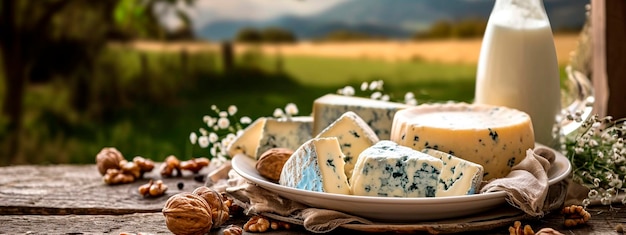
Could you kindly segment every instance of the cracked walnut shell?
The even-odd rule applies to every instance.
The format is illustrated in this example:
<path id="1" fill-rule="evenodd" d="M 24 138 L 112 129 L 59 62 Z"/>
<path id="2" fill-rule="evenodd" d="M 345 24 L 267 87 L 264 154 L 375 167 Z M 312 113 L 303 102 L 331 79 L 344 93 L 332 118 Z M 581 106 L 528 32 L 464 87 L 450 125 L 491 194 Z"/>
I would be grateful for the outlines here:
<path id="1" fill-rule="evenodd" d="M 195 189 L 192 193 L 202 197 L 209 204 L 211 212 L 214 227 L 220 226 L 226 222 L 230 218 L 229 212 L 230 212 L 229 208 L 229 204 L 225 203 L 225 200 L 221 194 L 217 192 L 212 189 L 205 186 L 202 186 Z"/>
<path id="2" fill-rule="evenodd" d="M 165 217 L 167 227 L 172 233 L 176 234 L 189 235 L 204 234 L 210 231 L 213 224 L 209 204 L 200 196 L 192 193 L 184 192 L 170 197 L 167 201 L 162 211 Z"/>
<path id="3" fill-rule="evenodd" d="M 279 181 L 283 166 L 293 153 L 293 151 L 289 149 L 285 148 L 272 148 L 262 153 L 258 160 L 256 164 L 256 168 L 259 174 L 269 179 L 275 181 Z"/>

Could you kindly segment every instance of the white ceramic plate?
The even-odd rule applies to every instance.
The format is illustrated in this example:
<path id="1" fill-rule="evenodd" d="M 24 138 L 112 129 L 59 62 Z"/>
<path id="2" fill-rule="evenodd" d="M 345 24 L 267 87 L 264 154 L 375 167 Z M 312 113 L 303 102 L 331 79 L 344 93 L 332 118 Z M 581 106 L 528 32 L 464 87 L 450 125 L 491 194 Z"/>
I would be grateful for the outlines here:
<path id="1" fill-rule="evenodd" d="M 377 221 L 410 222 L 435 220 L 459 217 L 486 211 L 505 204 L 505 192 L 486 193 L 470 195 L 432 198 L 406 198 L 361 196 L 334 194 L 329 193 L 309 191 L 283 186 L 273 182 L 261 176 L 255 168 L 256 161 L 245 155 L 236 155 L 232 161 L 232 168 L 244 178 L 258 185 L 283 197 L 317 208 L 321 208 L 339 211 Z M 553 165 L 548 173 L 550 185 L 557 183 L 567 177 L 571 170 L 571 164 L 565 156 L 555 151 L 557 156 Z"/>

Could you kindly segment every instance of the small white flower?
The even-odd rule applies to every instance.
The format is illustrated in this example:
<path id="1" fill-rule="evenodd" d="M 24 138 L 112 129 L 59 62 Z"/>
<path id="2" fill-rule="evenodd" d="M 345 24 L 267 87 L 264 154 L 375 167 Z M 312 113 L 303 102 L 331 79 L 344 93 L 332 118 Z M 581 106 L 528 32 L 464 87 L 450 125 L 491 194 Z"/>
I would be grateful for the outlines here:
<path id="1" fill-rule="evenodd" d="M 360 87 L 361 92 L 362 91 L 366 91 L 368 87 L 368 83 L 367 82 L 363 82 Z"/>
<path id="2" fill-rule="evenodd" d="M 369 90 L 376 90 L 378 86 L 378 82 L 376 81 L 372 81 L 369 85 Z"/>
<path id="3" fill-rule="evenodd" d="M 236 136 L 241 136 L 244 132 L 244 130 L 238 130 L 236 134 Z"/>
<path id="4" fill-rule="evenodd" d="M 228 118 L 222 117 L 220 119 L 219 117 L 218 123 L 218 127 L 221 129 L 225 129 L 229 127 L 230 126 L 230 122 Z"/>
<path id="5" fill-rule="evenodd" d="M 294 116 L 292 115 L 297 115 L 299 111 L 297 107 L 294 103 L 288 103 L 285 108 L 285 112 L 289 115 Z"/>
<path id="6" fill-rule="evenodd" d="M 343 95 L 348 96 L 354 96 L 355 92 L 354 88 L 351 86 L 347 86 L 342 89 L 343 91 Z"/>
<path id="7" fill-rule="evenodd" d="M 216 119 L 209 116 L 207 116 L 208 118 L 206 122 L 208 127 L 213 127 L 215 125 Z"/>
<path id="8" fill-rule="evenodd" d="M 211 105 L 211 110 L 213 110 L 217 111 L 218 110 L 216 105 Z"/>
<path id="9" fill-rule="evenodd" d="M 385 101 L 389 101 L 390 99 L 389 95 L 386 94 L 382 96 L 381 99 L 381 100 Z"/>
<path id="10" fill-rule="evenodd" d="M 208 137 L 203 135 L 198 138 L 198 143 L 201 148 L 205 148 L 209 146 L 209 139 Z"/>
<path id="11" fill-rule="evenodd" d="M 211 117 L 207 115 L 204 115 L 202 121 L 203 119 L 203 122 L 208 124 L 211 119 Z"/>
<path id="12" fill-rule="evenodd" d="M 226 137 L 224 138 L 232 142 L 233 141 L 235 140 L 237 136 L 236 135 L 232 133 L 228 133 Z"/>
<path id="13" fill-rule="evenodd" d="M 404 97 L 405 100 L 410 100 L 415 99 L 415 96 L 413 92 L 407 92 Z"/>
<path id="14" fill-rule="evenodd" d="M 219 138 L 217 134 L 213 132 L 211 132 L 208 136 L 209 142 L 212 143 L 216 143 L 214 142 L 218 141 Z"/>
<path id="15" fill-rule="evenodd" d="M 234 105 L 230 105 L 228 108 L 228 114 L 232 116 L 232 115 L 236 114 L 238 110 L 236 106 Z"/>
<path id="16" fill-rule="evenodd" d="M 217 152 L 216 147 L 215 146 L 211 148 L 210 151 L 211 156 L 216 156 Z"/>
<path id="17" fill-rule="evenodd" d="M 376 85 L 376 89 L 379 90 L 383 90 L 384 81 L 382 80 L 378 80 L 377 84 Z"/>
<path id="18" fill-rule="evenodd" d="M 208 131 L 207 130 L 203 128 L 199 128 L 199 132 L 200 132 L 202 136 L 207 136 L 208 135 Z"/>
<path id="19" fill-rule="evenodd" d="M 198 137 L 196 133 L 195 132 L 191 132 L 189 138 L 192 145 L 195 145 L 197 141 Z"/>
<path id="20" fill-rule="evenodd" d="M 382 95 L 382 93 L 377 91 L 377 92 L 372 93 L 371 95 L 371 99 L 375 99 L 375 100 L 379 99 Z"/>
<path id="21" fill-rule="evenodd" d="M 228 117 L 228 113 L 226 111 L 222 111 L 220 112 L 219 113 L 219 117 L 223 118 Z"/>
<path id="22" fill-rule="evenodd" d="M 285 116 L 284 115 L 284 113 L 282 109 L 278 108 L 277 107 L 274 111 L 273 116 L 277 118 Z"/>
<path id="23" fill-rule="evenodd" d="M 250 124 L 252 122 L 251 118 L 247 116 L 244 116 L 240 118 L 240 123 L 243 124 Z"/>

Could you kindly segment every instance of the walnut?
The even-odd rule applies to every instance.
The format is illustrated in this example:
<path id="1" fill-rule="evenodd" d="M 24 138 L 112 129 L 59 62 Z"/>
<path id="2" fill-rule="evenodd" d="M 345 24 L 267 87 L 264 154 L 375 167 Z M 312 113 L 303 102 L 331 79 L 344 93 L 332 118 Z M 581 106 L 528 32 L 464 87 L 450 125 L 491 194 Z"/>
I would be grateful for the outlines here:
<path id="1" fill-rule="evenodd" d="M 124 174 L 123 172 L 117 169 L 108 169 L 106 173 L 103 177 L 103 179 L 105 183 L 110 185 L 121 184 L 125 184 L 134 182 L 135 179 L 133 175 Z"/>
<path id="2" fill-rule="evenodd" d="M 230 225 L 223 230 L 223 235 L 242 235 L 243 233 L 243 232 L 242 228 L 234 225 Z"/>
<path id="3" fill-rule="evenodd" d="M 122 160 L 119 164 L 120 164 L 120 168 L 121 172 L 128 175 L 132 175 L 135 179 L 137 179 L 141 177 L 141 170 L 138 165 L 137 166 L 134 162 L 130 162 L 126 160 Z"/>
<path id="4" fill-rule="evenodd" d="M 270 224 L 270 228 L 272 228 L 274 230 L 282 230 L 280 229 L 289 230 L 291 228 L 291 224 L 286 222 L 278 221 L 271 221 Z"/>
<path id="5" fill-rule="evenodd" d="M 264 232 L 268 230 L 270 226 L 270 221 L 264 217 L 256 215 L 252 217 L 243 226 L 244 231 L 251 232 Z"/>
<path id="6" fill-rule="evenodd" d="M 152 160 L 148 159 L 146 159 L 140 156 L 137 156 L 133 158 L 133 163 L 139 167 L 143 175 L 144 172 L 149 172 L 153 170 L 154 168 L 154 163 Z"/>
<path id="7" fill-rule="evenodd" d="M 160 179 L 155 182 L 152 181 L 154 180 L 150 180 L 149 183 L 140 186 L 138 189 L 139 194 L 143 196 L 147 196 L 156 197 L 164 195 L 168 188 Z"/>
<path id="8" fill-rule="evenodd" d="M 573 206 L 568 206 L 563 208 L 561 212 L 563 214 L 565 218 L 564 225 L 567 227 L 573 227 L 582 224 L 584 224 L 589 220 L 591 216 L 589 212 L 588 212 L 581 206 L 575 205 L 571 205 Z"/>
<path id="9" fill-rule="evenodd" d="M 289 149 L 283 148 L 272 148 L 262 153 L 258 160 L 256 164 L 256 168 L 259 173 L 263 176 L 271 180 L 276 181 L 280 180 L 280 175 L 283 167 L 285 163 L 293 153 L 293 151 Z"/>
<path id="10" fill-rule="evenodd" d="M 96 156 L 96 162 L 98 170 L 103 177 L 106 173 L 108 169 L 119 169 L 119 164 L 124 158 L 120 151 L 119 152 L 116 148 L 110 147 L 104 147 Z"/>
<path id="11" fill-rule="evenodd" d="M 196 158 L 189 160 L 180 162 L 180 169 L 192 171 L 193 173 L 197 173 L 203 168 L 209 165 L 210 161 L 206 158 Z"/>
<path id="12" fill-rule="evenodd" d="M 512 227 L 510 226 L 508 230 L 509 230 L 510 235 L 533 235 L 535 234 L 530 225 L 525 225 L 524 227 L 520 226 L 522 225 L 520 221 L 515 221 L 513 226 Z"/>
<path id="13" fill-rule="evenodd" d="M 229 206 L 225 202 L 225 200 L 221 194 L 205 186 L 202 186 L 195 189 L 193 193 L 200 196 L 205 199 L 205 200 L 209 205 L 211 209 L 212 219 L 213 217 L 213 223 L 215 227 L 221 226 L 223 224 L 229 219 Z"/>
<path id="14" fill-rule="evenodd" d="M 177 174 L 177 175 L 181 176 L 180 167 L 180 161 L 173 155 L 171 155 L 166 158 L 164 162 L 161 166 L 160 174 L 163 176 L 169 177 L 173 176 L 174 172 L 175 170 Z"/>
<path id="15" fill-rule="evenodd" d="M 213 225 L 209 204 L 201 197 L 193 193 L 183 192 L 170 197 L 167 201 L 162 211 L 165 217 L 167 227 L 173 234 L 204 234 L 210 231 Z"/>

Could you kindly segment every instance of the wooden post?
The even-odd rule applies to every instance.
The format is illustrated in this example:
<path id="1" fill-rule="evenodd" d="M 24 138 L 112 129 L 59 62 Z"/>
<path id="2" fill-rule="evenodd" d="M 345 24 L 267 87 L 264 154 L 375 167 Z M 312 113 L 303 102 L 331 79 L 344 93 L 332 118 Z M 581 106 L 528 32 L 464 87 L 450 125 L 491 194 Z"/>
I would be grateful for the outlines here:
<path id="1" fill-rule="evenodd" d="M 221 45 L 223 68 L 224 71 L 228 72 L 233 69 L 234 63 L 234 53 L 233 44 L 228 41 L 224 41 Z"/>
<path id="2" fill-rule="evenodd" d="M 594 108 L 595 112 L 601 116 L 610 115 L 616 119 L 626 117 L 626 75 L 626 3 L 623 1 L 607 0 L 591 0 L 592 8 L 591 16 L 593 49 L 593 73 L 592 77 L 596 101 Z"/>

